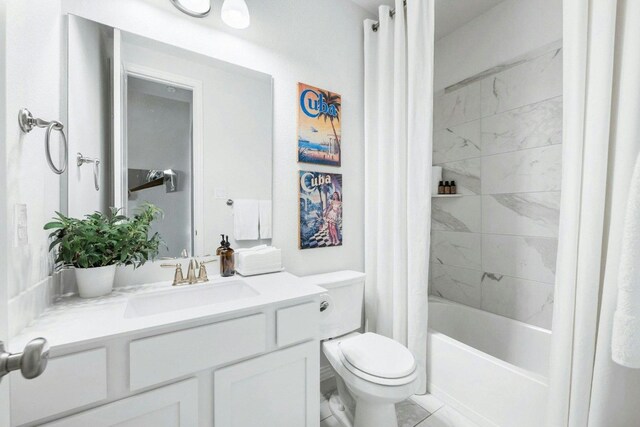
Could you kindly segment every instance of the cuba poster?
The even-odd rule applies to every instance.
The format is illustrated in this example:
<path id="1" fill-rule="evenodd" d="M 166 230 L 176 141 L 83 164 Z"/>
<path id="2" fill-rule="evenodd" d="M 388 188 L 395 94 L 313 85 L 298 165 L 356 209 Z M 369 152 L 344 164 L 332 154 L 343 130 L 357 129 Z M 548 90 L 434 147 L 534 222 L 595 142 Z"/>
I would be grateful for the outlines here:
<path id="1" fill-rule="evenodd" d="M 343 241 L 342 232 L 342 174 L 317 172 L 299 171 L 299 249 L 305 249 L 337 246 L 341 246 Z"/>
<path id="2" fill-rule="evenodd" d="M 340 95 L 302 83 L 298 83 L 298 162 L 337 166 L 341 166 L 341 125 L 340 121 L 341 99 Z"/>

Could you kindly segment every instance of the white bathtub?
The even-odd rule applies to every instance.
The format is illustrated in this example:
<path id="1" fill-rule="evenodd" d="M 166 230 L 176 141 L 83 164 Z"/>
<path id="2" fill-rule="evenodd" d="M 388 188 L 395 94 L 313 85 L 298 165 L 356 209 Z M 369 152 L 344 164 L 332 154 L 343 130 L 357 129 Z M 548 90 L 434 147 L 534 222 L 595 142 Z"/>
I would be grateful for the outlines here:
<path id="1" fill-rule="evenodd" d="M 482 426 L 517 427 L 544 427 L 547 392 L 547 377 L 551 331 L 469 307 L 432 297 L 429 302 L 428 367 L 429 392 Z"/>

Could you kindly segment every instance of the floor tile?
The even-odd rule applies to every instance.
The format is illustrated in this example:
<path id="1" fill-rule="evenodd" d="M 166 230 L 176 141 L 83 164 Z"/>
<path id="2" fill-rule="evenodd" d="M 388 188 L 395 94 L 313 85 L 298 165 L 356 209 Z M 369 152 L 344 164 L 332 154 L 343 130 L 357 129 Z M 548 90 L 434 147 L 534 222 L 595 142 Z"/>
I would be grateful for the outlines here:
<path id="1" fill-rule="evenodd" d="M 447 406 L 444 406 L 415 427 L 480 427 L 456 411 Z"/>
<path id="2" fill-rule="evenodd" d="M 442 402 L 437 398 L 431 394 L 424 395 L 413 395 L 410 399 L 414 402 L 421 406 L 425 409 L 432 414 L 444 406 L 443 402 Z"/>
<path id="3" fill-rule="evenodd" d="M 398 427 L 414 427 L 429 416 L 431 414 L 426 410 L 408 399 L 404 401 L 396 404 L 396 410 L 398 422 Z"/>
<path id="4" fill-rule="evenodd" d="M 320 422 L 320 427 L 341 427 L 338 421 L 332 416 L 329 417 L 325 419 Z"/>
<path id="5" fill-rule="evenodd" d="M 323 420 L 327 418 L 332 415 L 329 407 L 329 403 L 328 399 L 325 395 L 321 395 L 320 406 L 320 419 Z"/>

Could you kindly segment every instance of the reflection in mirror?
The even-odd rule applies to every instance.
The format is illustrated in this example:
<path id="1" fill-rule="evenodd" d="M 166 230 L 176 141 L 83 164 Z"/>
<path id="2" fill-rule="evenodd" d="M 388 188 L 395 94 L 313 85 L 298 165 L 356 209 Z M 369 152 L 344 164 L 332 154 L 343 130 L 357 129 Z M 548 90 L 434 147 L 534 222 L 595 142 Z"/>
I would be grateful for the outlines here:
<path id="1" fill-rule="evenodd" d="M 164 83 L 133 76 L 128 76 L 127 81 L 127 94 L 126 125 L 127 193 L 126 208 L 127 212 L 134 212 L 143 203 L 152 203 L 164 211 L 164 219 L 154 224 L 153 232 L 159 232 L 167 247 L 160 250 L 162 256 L 178 256 L 183 248 L 193 254 L 192 192 L 192 125 L 193 91 Z"/>
<path id="2" fill-rule="evenodd" d="M 110 206 L 121 207 L 129 216 L 145 201 L 159 206 L 166 215 L 154 226 L 168 245 L 160 256 L 178 257 L 185 248 L 189 254 L 201 255 L 214 253 L 222 234 L 228 235 L 232 247 L 247 247 L 271 242 L 272 146 L 272 79 L 269 75 L 82 19 L 69 16 L 69 138 L 72 151 L 99 158 L 103 166 L 100 190 L 95 190 L 92 175 L 82 170 L 72 171 L 67 188 L 68 212 L 75 217 L 95 210 L 104 211 Z M 250 218 L 249 223 L 238 220 Z"/>

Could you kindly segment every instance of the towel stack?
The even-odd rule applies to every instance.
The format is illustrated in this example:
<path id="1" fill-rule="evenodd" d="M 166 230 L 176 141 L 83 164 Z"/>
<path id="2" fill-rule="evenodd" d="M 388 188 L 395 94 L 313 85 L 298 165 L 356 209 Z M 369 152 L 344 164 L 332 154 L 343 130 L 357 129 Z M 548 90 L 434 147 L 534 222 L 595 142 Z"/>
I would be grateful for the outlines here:
<path id="1" fill-rule="evenodd" d="M 282 261 L 281 250 L 272 246 L 262 245 L 251 248 L 242 249 L 237 249 L 235 253 L 235 268 L 237 273 L 244 276 L 249 276 L 274 272 L 282 271 Z"/>

